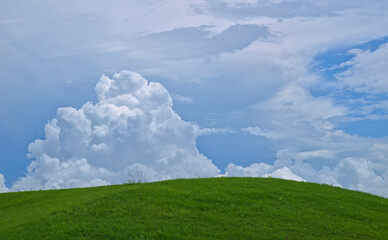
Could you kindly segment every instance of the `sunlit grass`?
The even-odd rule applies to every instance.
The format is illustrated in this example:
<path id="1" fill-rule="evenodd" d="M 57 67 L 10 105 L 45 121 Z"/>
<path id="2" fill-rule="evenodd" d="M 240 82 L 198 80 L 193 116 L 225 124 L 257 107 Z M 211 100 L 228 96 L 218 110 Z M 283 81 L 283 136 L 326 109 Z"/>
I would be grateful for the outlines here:
<path id="1" fill-rule="evenodd" d="M 141 184 L 131 184 L 92 188 L 11 193 L 0 194 L 0 239 L 388 239 L 388 199 L 367 194 L 318 184 L 296 182 L 276 179 L 244 178 L 217 178 L 213 179 L 196 179 L 178 180 Z"/>

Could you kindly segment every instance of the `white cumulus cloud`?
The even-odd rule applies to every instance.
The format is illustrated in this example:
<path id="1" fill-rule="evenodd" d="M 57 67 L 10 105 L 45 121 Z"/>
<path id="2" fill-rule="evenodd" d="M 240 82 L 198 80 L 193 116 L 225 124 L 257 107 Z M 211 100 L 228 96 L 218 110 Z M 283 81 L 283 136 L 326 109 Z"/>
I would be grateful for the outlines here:
<path id="1" fill-rule="evenodd" d="M 102 76 L 95 89 L 97 94 L 98 102 L 94 104 L 90 102 L 85 103 L 79 110 L 71 107 L 58 108 L 56 117 L 47 123 L 45 127 L 45 139 L 38 139 L 29 145 L 29 157 L 33 159 L 27 170 L 27 174 L 12 185 L 12 190 L 21 190 L 63 188 L 104 185 L 123 182 L 128 175 L 140 172 L 146 181 L 153 181 L 174 178 L 205 177 L 217 176 L 219 169 L 205 156 L 199 153 L 196 147 L 196 139 L 199 133 L 196 125 L 182 120 L 172 109 L 173 102 L 168 92 L 161 84 L 154 82 L 149 83 L 139 74 L 123 70 L 112 77 Z"/>
<path id="2" fill-rule="evenodd" d="M 105 185 L 111 183 L 107 180 L 115 176 L 115 173 L 103 168 L 95 168 L 90 166 L 85 158 L 79 159 L 62 161 L 58 158 L 48 156 L 45 152 L 40 157 L 32 162 L 27 169 L 27 175 L 12 185 L 12 190 L 19 191 L 41 189 L 58 189 L 63 188 L 86 187 Z"/>
<path id="3" fill-rule="evenodd" d="M 386 197 L 388 197 L 388 170 L 381 175 L 377 174 L 374 169 L 372 162 L 362 158 L 345 158 L 341 160 L 333 167 L 328 166 L 314 167 L 312 163 L 305 161 L 309 158 L 331 158 L 333 154 L 329 151 L 325 150 L 308 152 L 294 152 L 286 149 L 282 149 L 277 154 L 277 159 L 273 165 L 265 163 L 255 163 L 247 167 L 237 166 L 234 164 L 229 164 L 226 169 L 225 176 L 254 177 L 270 177 L 300 181 L 306 181 L 332 185 L 354 190 L 366 192 Z"/>
<path id="4" fill-rule="evenodd" d="M 8 192 L 8 189 L 5 185 L 5 180 L 3 175 L 1 173 L 0 176 L 0 193 L 4 192 Z"/>
<path id="5" fill-rule="evenodd" d="M 226 171 L 225 176 L 240 177 L 271 177 L 290 180 L 299 181 L 306 181 L 301 177 L 295 174 L 287 167 L 278 168 L 278 169 L 271 165 L 264 163 L 255 163 L 247 167 L 237 166 L 234 164 L 230 164 L 226 167 Z"/>
<path id="6" fill-rule="evenodd" d="M 303 178 L 293 173 L 289 168 L 285 167 L 278 169 L 273 172 L 269 174 L 264 175 L 264 177 L 270 177 L 286 179 L 290 180 L 299 181 L 305 181 Z"/>

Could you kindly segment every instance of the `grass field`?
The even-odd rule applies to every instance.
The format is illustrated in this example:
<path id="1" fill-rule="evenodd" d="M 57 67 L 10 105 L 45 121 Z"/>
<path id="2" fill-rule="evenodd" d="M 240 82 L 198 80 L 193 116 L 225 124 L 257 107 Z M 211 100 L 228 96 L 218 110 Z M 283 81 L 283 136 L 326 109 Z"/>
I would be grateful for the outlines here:
<path id="1" fill-rule="evenodd" d="M 367 194 L 323 185 L 266 178 L 217 178 L 213 179 L 194 179 L 178 180 L 141 184 L 132 184 L 80 189 L 57 190 L 10 193 L 0 194 L 0 239 L 174 239 L 388 239 L 388 199 Z"/>

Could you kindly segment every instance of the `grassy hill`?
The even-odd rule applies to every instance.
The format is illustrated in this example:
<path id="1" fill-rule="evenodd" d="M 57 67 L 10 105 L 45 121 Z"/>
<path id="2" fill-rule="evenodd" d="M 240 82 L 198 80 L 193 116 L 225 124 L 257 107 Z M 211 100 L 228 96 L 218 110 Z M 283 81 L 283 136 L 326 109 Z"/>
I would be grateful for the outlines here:
<path id="1" fill-rule="evenodd" d="M 388 239 L 388 199 L 367 194 L 323 185 L 266 178 L 218 178 L 214 179 L 190 179 L 141 184 L 121 185 L 91 188 L 10 193 L 0 194 L 0 239 L 166 239 Z"/>

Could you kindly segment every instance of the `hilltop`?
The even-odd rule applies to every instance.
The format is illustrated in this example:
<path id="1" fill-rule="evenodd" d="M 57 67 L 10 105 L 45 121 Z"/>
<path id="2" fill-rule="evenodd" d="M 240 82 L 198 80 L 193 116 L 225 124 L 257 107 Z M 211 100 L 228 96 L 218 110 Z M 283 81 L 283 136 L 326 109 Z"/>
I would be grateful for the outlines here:
<path id="1" fill-rule="evenodd" d="M 323 185 L 267 178 L 215 178 L 211 179 L 185 179 L 139 184 L 127 184 L 92 188 L 6 193 L 0 195 L 0 239 L 173 239 L 388 239 L 388 199 L 364 193 Z"/>

